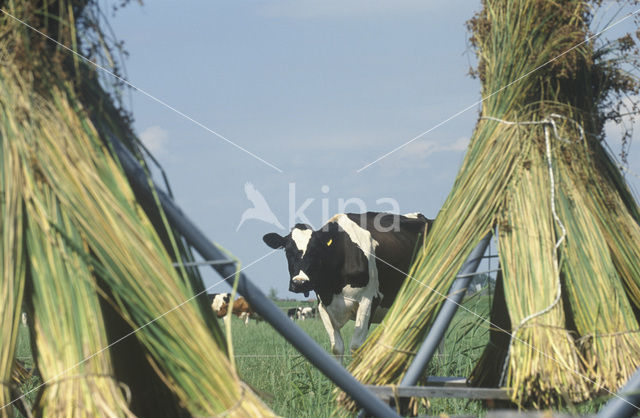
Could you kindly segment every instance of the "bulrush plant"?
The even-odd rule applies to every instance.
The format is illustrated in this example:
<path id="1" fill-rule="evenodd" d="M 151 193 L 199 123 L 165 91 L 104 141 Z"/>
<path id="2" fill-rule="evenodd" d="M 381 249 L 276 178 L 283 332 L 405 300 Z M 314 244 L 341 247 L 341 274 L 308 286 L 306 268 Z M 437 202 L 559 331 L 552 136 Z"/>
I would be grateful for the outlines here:
<path id="1" fill-rule="evenodd" d="M 179 239 L 175 239 L 158 206 L 154 223 L 132 190 L 123 171 L 104 140 L 106 133 L 123 133 L 128 147 L 136 152 L 127 117 L 115 107 L 112 96 L 98 84 L 95 70 L 4 13 L 0 19 L 0 52 L 4 60 L 0 70 L 1 209 L 2 215 L 3 274 L 0 289 L 5 301 L 0 309 L 3 321 L 0 372 L 9 383 L 13 366 L 18 319 L 23 301 L 29 310 L 34 358 L 42 382 L 33 409 L 37 416 L 270 416 L 274 415 L 240 378 L 227 354 L 223 335 L 211 313 L 193 294 L 203 287 L 199 277 L 188 277 L 186 269 L 176 269 L 172 263 L 188 253 Z M 88 24 L 97 1 L 70 1 L 2 3 L 3 9 L 80 52 L 83 40 L 78 37 L 78 27 L 100 28 Z M 150 381 L 147 386 L 127 385 L 124 376 L 133 372 L 120 367 L 133 354 L 140 363 L 131 365 Z M 114 312 L 132 333 L 123 340 L 126 334 L 114 334 L 106 318 Z M 2 385 L 1 414 L 11 414 L 9 387 Z M 148 393 L 169 394 L 155 399 Z M 137 353 L 126 351 L 137 344 Z"/>
<path id="2" fill-rule="evenodd" d="M 1 155 L 0 162 L 0 210 L 1 252 L 0 256 L 2 272 L 0 287 L 0 295 L 2 302 L 0 306 L 1 335 L 0 356 L 0 406 L 9 404 L 12 400 L 11 382 L 13 369 L 15 365 L 15 358 L 21 309 L 25 284 L 26 268 L 25 239 L 23 195 L 23 179 L 16 147 L 7 141 L 2 141 L 0 148 Z M 0 415 L 5 412 L 0 410 Z"/>
<path id="3" fill-rule="evenodd" d="M 109 344 L 104 327 L 94 278 L 90 267 L 76 249 L 83 246 L 81 236 L 60 205 L 49 187 L 30 177 L 27 181 L 28 200 L 26 214 L 29 221 L 27 232 L 27 251 L 29 256 L 30 276 L 32 289 L 31 300 L 34 315 L 32 323 L 35 342 L 38 368 L 45 381 L 36 408 L 43 416 L 131 416 L 123 391 L 115 378 L 109 353 L 95 355 Z"/>
<path id="4" fill-rule="evenodd" d="M 591 378 L 590 386 L 595 393 L 601 388 L 615 392 L 640 365 L 640 335 L 631 302 L 625 293 L 624 280 L 617 271 L 611 255 L 610 248 L 595 214 L 590 210 L 585 198 L 590 199 L 576 185 L 573 173 L 565 166 L 561 166 L 563 183 L 559 184 L 558 207 L 560 217 L 565 220 L 568 236 L 572 237 L 564 247 L 563 277 L 575 327 L 579 336 L 577 342 L 585 358 L 585 375 Z M 629 225 L 619 224 L 624 229 Z"/>
<path id="5" fill-rule="evenodd" d="M 477 74 L 482 84 L 482 110 L 456 181 L 411 269 L 406 282 L 382 324 L 371 333 L 348 367 L 364 384 L 398 384 L 413 359 L 464 260 L 485 234 L 496 230 L 502 271 L 498 310 L 507 311 L 509 320 L 501 321 L 511 336 L 492 328 L 492 341 L 501 347 L 489 346 L 471 376 L 472 385 L 490 382 L 509 388 L 513 401 L 521 407 L 543 407 L 583 401 L 600 394 L 617 390 L 637 367 L 640 350 L 637 315 L 640 299 L 640 233 L 638 208 L 612 156 L 605 149 L 602 134 L 605 121 L 620 119 L 626 94 L 632 97 L 638 92 L 638 52 L 631 34 L 609 43 L 589 36 L 593 14 L 600 1 L 482 0 L 483 9 L 468 23 L 478 58 Z M 337 392 L 340 405 L 348 410 L 356 406 L 342 393 Z"/>

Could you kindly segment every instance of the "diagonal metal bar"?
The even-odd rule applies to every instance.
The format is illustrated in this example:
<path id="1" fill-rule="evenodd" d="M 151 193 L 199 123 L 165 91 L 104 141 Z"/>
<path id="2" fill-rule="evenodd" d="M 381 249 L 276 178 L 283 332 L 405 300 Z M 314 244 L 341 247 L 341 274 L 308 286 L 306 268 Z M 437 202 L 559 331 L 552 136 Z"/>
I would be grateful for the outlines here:
<path id="1" fill-rule="evenodd" d="M 619 391 L 617 396 L 608 401 L 604 408 L 597 415 L 598 418 L 620 417 L 621 418 L 634 416 L 640 407 L 640 367 Z"/>
<path id="2" fill-rule="evenodd" d="M 488 233 L 480 242 L 471 253 L 463 265 L 459 273 L 451 286 L 447 297 L 430 330 L 398 387 L 401 388 L 413 387 L 424 372 L 428 364 L 431 360 L 464 296 L 477 268 L 483 257 L 489 244 L 492 234 Z M 364 410 L 360 410 L 357 418 L 363 418 L 367 416 Z M 392 399 L 390 404 L 395 405 L 395 400 Z"/>
<path id="3" fill-rule="evenodd" d="M 173 263 L 173 267 L 193 267 L 207 265 L 211 266 L 214 265 L 226 264 L 235 265 L 236 261 L 232 260 L 223 259 L 219 260 L 213 260 L 199 261 L 179 263 Z"/>
<path id="4" fill-rule="evenodd" d="M 393 410 L 382 402 L 344 368 L 301 329 L 296 325 L 258 288 L 248 280 L 244 274 L 240 272 L 237 290 L 265 320 L 269 323 L 290 343 L 316 367 L 369 413 L 378 417 L 399 417 Z M 203 234 L 189 219 L 167 194 L 156 188 L 156 193 L 169 222 L 205 260 L 227 260 L 226 256 L 214 245 Z M 142 199 L 154 199 L 147 176 L 133 156 L 115 136 L 109 135 L 109 140 L 121 163 L 137 196 Z M 229 277 L 228 282 L 232 286 L 236 270 L 235 265 L 224 263 L 210 265 L 223 277 Z"/>
<path id="5" fill-rule="evenodd" d="M 464 296 L 473 277 L 474 276 L 470 274 L 475 272 L 490 242 L 492 234 L 490 233 L 485 236 L 471 253 L 459 273 L 458 277 L 451 286 L 448 296 L 444 303 L 423 343 L 400 383 L 400 386 L 414 386 L 423 373 L 433 356 Z"/>

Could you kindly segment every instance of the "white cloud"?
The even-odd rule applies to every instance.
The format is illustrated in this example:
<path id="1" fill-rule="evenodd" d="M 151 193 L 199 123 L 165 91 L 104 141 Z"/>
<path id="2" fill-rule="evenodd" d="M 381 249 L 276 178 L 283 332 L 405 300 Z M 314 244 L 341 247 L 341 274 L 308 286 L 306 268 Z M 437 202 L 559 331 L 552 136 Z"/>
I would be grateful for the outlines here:
<path id="1" fill-rule="evenodd" d="M 421 161 L 425 160 L 434 154 L 444 152 L 454 152 L 458 153 L 466 150 L 470 141 L 468 137 L 461 137 L 457 139 L 450 141 L 418 140 L 414 141 L 398 151 L 398 157 L 406 160 Z M 388 157 L 392 158 L 392 154 Z"/>
<path id="2" fill-rule="evenodd" d="M 316 18 L 334 18 L 380 16 L 387 16 L 391 14 L 406 14 L 432 10 L 437 7 L 439 2 L 419 0 L 397 0 L 391 1 L 369 0 L 282 0 L 275 2 L 268 2 L 262 11 L 267 17 L 275 17 L 301 19 Z"/>
<path id="3" fill-rule="evenodd" d="M 166 149 L 169 139 L 168 131 L 164 129 L 159 126 L 154 125 L 149 127 L 145 129 L 140 133 L 139 137 L 143 144 L 148 148 L 151 153 L 155 154 L 159 154 L 166 153 L 168 149 Z"/>
<path id="4" fill-rule="evenodd" d="M 337 151 L 349 151 L 366 149 L 373 144 L 383 143 L 389 140 L 389 136 L 381 134 L 377 132 L 365 131 L 332 131 L 328 130 L 324 132 L 312 132 L 301 134 L 298 133 L 287 135 L 281 138 L 280 143 L 289 149 L 314 152 L 320 152 L 332 150 Z"/>

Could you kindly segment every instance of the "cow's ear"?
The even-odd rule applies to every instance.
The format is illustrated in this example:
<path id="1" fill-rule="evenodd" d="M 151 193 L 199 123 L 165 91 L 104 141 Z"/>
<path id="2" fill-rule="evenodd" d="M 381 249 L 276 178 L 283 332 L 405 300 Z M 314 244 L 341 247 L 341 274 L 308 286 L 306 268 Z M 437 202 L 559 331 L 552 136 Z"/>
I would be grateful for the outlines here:
<path id="1" fill-rule="evenodd" d="M 266 244 L 267 245 L 272 248 L 275 249 L 283 248 L 285 245 L 285 237 L 282 236 L 276 233 L 268 233 L 263 236 L 263 240 Z"/>

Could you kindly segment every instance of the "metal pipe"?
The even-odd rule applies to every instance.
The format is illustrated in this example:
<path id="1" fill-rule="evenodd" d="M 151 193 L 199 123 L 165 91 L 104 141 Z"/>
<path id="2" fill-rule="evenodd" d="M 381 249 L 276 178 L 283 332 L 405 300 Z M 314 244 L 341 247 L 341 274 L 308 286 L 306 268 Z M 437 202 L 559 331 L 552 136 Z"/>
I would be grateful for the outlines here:
<path id="1" fill-rule="evenodd" d="M 207 265 L 212 266 L 210 265 L 228 264 L 235 265 L 236 261 L 232 260 L 209 260 L 207 261 L 199 261 L 179 263 L 173 263 L 174 268 L 175 267 L 194 267 L 198 266 Z"/>
<path id="2" fill-rule="evenodd" d="M 399 417 L 394 411 L 380 400 L 358 381 L 307 334 L 290 320 L 275 304 L 240 272 L 237 291 L 245 297 L 251 306 L 289 342 L 315 366 L 370 414 L 381 417 Z M 214 245 L 207 238 L 188 218 L 167 194 L 156 188 L 157 195 L 169 222 L 205 260 L 225 260 L 226 256 Z M 151 189 L 146 175 L 136 160 L 118 139 L 111 135 L 109 139 L 137 195 L 145 199 L 153 199 Z M 214 264 L 210 266 L 232 285 L 235 278 L 236 268 L 231 264 Z"/>
<path id="3" fill-rule="evenodd" d="M 460 274 L 456 276 L 457 279 L 470 277 L 472 278 L 479 275 L 487 274 L 501 271 L 501 267 L 497 269 L 487 270 L 483 271 L 466 274 Z"/>
<path id="4" fill-rule="evenodd" d="M 450 323 L 473 277 L 471 273 L 475 272 L 490 242 L 492 234 L 490 232 L 482 239 L 471 253 L 465 262 L 459 273 L 460 278 L 455 279 L 449 291 L 448 296 L 444 303 L 424 341 L 404 376 L 399 386 L 411 386 L 415 385 L 420 377 L 424 372 L 428 364 L 432 358 Z"/>
<path id="5" fill-rule="evenodd" d="M 610 399 L 602 410 L 598 413 L 597 417 L 601 418 L 620 417 L 632 417 L 640 411 L 640 367 L 632 376 L 622 388 L 618 391 L 617 396 Z"/>

